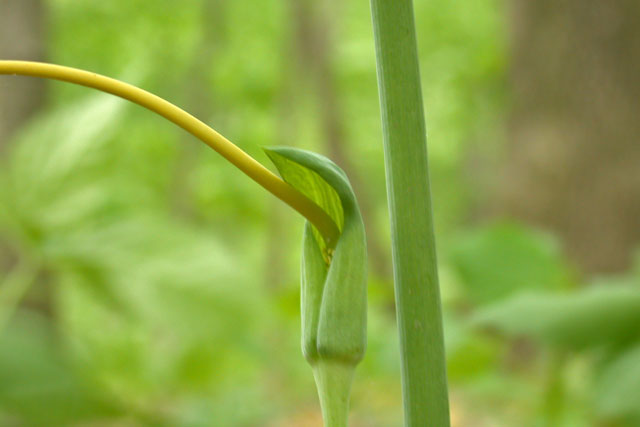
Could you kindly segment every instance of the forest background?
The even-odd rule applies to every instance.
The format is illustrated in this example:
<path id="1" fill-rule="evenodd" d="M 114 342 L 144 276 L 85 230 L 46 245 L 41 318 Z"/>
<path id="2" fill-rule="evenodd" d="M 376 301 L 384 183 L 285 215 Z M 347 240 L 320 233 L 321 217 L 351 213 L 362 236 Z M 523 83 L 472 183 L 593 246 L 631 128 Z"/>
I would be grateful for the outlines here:
<path id="1" fill-rule="evenodd" d="M 312 377 L 299 349 L 299 261 L 302 220 L 187 134 L 145 111 L 113 97 L 64 84 L 2 75 L 0 91 L 0 424 L 113 425 L 318 426 L 322 423 Z M 572 0 L 415 0 L 415 9 L 427 126 L 453 423 L 457 426 L 632 426 L 640 424 L 640 145 L 640 5 L 633 0 L 603 2 Z M 322 152 L 347 171 L 354 185 L 367 227 L 370 262 L 368 352 L 356 376 L 352 401 L 352 426 L 398 426 L 402 423 L 398 342 L 395 320 L 381 130 L 369 5 L 366 1 L 113 0 L 108 2 L 60 0 L 1 0 L 0 5 L 0 59 L 42 60 L 94 71 L 130 82 L 168 99 L 196 115 L 267 165 L 262 146 L 287 145 Z"/>

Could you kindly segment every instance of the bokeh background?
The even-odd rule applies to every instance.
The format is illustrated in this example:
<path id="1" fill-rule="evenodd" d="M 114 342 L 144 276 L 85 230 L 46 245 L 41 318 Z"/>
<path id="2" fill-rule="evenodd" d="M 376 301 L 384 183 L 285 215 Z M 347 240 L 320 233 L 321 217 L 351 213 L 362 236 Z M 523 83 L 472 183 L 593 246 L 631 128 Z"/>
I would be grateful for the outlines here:
<path id="1" fill-rule="evenodd" d="M 60 83 L 1 76 L 0 89 L 0 425 L 140 426 L 321 426 L 313 379 L 299 349 L 299 262 L 302 219 L 193 138 L 149 112 L 107 95 Z M 426 112 L 453 421 L 456 426 L 640 426 L 640 269 L 636 250 L 640 245 L 640 8 L 637 0 L 415 0 L 415 7 Z M 402 424 L 399 363 L 374 51 L 368 1 L 238 0 L 1 0 L 0 5 L 0 58 L 44 60 L 91 70 L 136 84 L 168 99 L 198 116 L 265 164 L 261 146 L 290 145 L 325 153 L 347 171 L 356 189 L 368 231 L 370 261 L 368 353 L 357 372 L 352 401 L 352 426 L 398 426 Z"/>

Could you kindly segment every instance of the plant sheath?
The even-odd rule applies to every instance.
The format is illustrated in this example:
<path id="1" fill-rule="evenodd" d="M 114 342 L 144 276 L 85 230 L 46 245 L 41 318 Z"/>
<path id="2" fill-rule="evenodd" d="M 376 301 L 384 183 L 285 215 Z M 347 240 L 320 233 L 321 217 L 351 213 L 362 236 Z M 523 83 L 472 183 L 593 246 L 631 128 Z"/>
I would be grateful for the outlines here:
<path id="1" fill-rule="evenodd" d="M 367 324 L 367 264 L 366 241 L 364 225 L 353 190 L 344 172 L 327 158 L 307 151 L 286 147 L 273 147 L 266 151 L 284 179 L 308 195 L 328 212 L 340 227 L 341 234 L 330 260 L 325 257 L 319 240 L 315 236 L 309 224 L 305 226 L 301 267 L 301 296 L 302 350 L 305 357 L 312 367 L 319 395 L 325 427 L 346 427 L 348 423 L 350 390 L 357 364 L 363 359 L 366 347 Z"/>
<path id="2" fill-rule="evenodd" d="M 372 15 L 376 49 L 378 79 L 384 138 L 385 163 L 390 215 L 396 303 L 402 365 L 402 387 L 406 426 L 449 427 L 449 415 L 441 307 L 437 270 L 430 189 L 427 158 L 426 135 L 412 0 L 371 0 Z"/>

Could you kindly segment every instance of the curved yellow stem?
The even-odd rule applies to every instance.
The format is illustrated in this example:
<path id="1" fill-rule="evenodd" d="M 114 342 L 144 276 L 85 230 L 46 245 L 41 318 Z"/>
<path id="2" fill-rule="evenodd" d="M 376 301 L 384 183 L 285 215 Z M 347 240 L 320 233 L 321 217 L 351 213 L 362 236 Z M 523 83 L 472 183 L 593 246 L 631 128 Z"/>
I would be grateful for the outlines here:
<path id="1" fill-rule="evenodd" d="M 31 76 L 58 80 L 93 88 L 129 100 L 162 116 L 190 133 L 216 151 L 257 183 L 298 212 L 317 228 L 326 241 L 328 247 L 334 247 L 340 232 L 333 220 L 319 206 L 293 187 L 285 182 L 230 141 L 198 119 L 178 107 L 159 97 L 135 86 L 107 77 L 83 70 L 40 62 L 0 60 L 0 74 Z"/>

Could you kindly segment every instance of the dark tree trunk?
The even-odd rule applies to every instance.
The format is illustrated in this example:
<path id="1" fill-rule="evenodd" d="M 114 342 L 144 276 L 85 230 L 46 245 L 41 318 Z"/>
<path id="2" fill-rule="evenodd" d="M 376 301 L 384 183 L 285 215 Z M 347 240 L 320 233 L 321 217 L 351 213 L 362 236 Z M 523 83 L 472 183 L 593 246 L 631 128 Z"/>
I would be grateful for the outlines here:
<path id="1" fill-rule="evenodd" d="M 0 59 L 44 60 L 45 54 L 45 8 L 42 0 L 0 0 Z M 0 81 L 0 155 L 6 146 L 9 139 L 43 104 L 45 84 L 44 80 L 24 77 L 9 77 L 3 76 Z"/>
<path id="2" fill-rule="evenodd" d="M 13 59 L 41 61 L 45 60 L 46 44 L 46 8 L 43 0 L 0 0 L 0 59 Z M 42 79 L 24 77 L 0 76 L 0 162 L 5 155 L 11 137 L 44 105 L 46 82 Z M 22 304 L 49 317 L 53 316 L 53 300 L 46 272 L 41 271 L 32 280 L 45 286 L 31 287 L 23 297 Z M 19 268 L 20 261 L 18 255 L 0 237 L 0 271 L 12 271 Z"/>
<path id="3" fill-rule="evenodd" d="M 551 230 L 560 235 L 570 256 L 588 272 L 606 272 L 622 270 L 629 266 L 633 252 L 640 244 L 640 4 L 636 0 L 512 0 L 511 33 L 512 67 L 510 77 L 514 101 L 509 133 L 510 143 L 506 174 L 501 185 L 499 210 Z"/>

